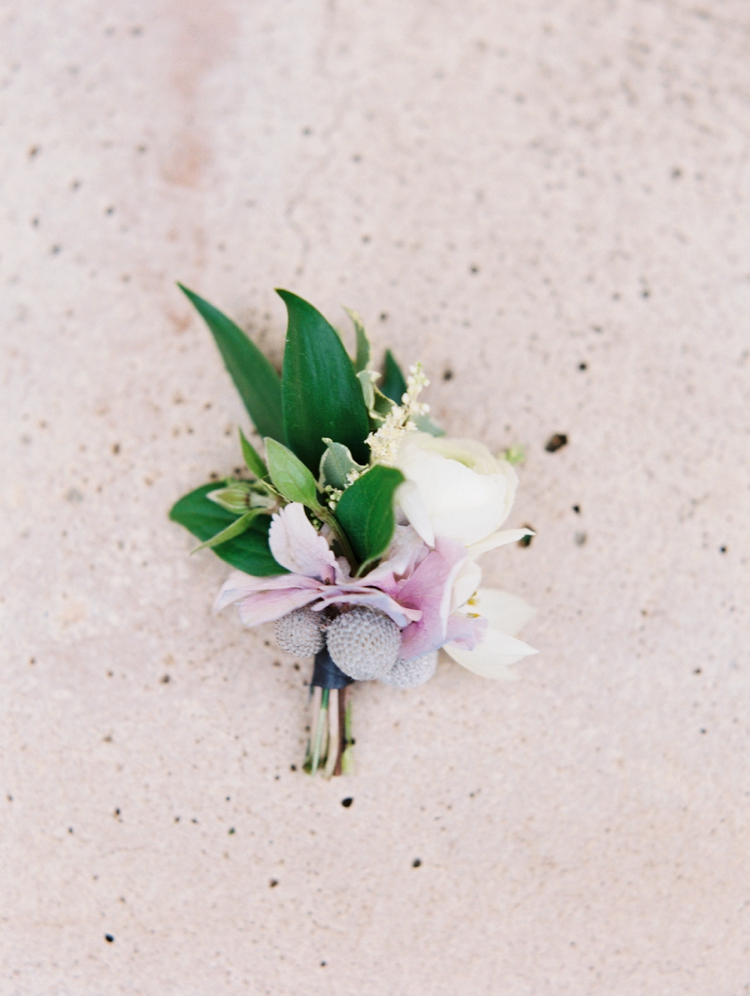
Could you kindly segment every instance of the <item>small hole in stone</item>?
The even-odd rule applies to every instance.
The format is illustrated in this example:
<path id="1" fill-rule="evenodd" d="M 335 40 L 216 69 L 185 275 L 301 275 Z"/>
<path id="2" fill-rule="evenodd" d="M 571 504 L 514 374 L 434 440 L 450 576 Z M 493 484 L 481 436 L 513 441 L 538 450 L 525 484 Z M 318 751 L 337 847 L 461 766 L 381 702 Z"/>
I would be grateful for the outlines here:
<path id="1" fill-rule="evenodd" d="M 449 381 L 452 379 L 454 375 L 452 370 L 450 369 L 446 369 L 443 374 L 443 380 L 445 381 Z"/>
<path id="2" fill-rule="evenodd" d="M 557 433 L 550 437 L 545 446 L 545 450 L 550 453 L 553 453 L 567 445 L 568 441 L 568 438 L 566 434 Z"/>
<path id="3" fill-rule="evenodd" d="M 579 514 L 581 513 L 581 509 L 580 505 L 576 505 L 578 504 L 572 506 L 572 511 L 573 509 L 574 513 Z"/>
<path id="4" fill-rule="evenodd" d="M 269 886 L 272 888 L 276 887 L 279 883 L 278 879 L 272 878 L 269 882 Z"/>
<path id="5" fill-rule="evenodd" d="M 587 364 L 586 362 L 583 362 L 579 363 L 578 368 L 581 372 L 587 370 Z"/>
<path id="6" fill-rule="evenodd" d="M 113 935 L 109 934 L 105 934 L 104 937 L 105 937 L 105 941 L 109 943 L 113 943 L 115 939 Z"/>
<path id="7" fill-rule="evenodd" d="M 349 808 L 353 803 L 353 797 L 347 797 L 343 799 L 341 803 L 344 808 Z"/>
<path id="8" fill-rule="evenodd" d="M 420 858 L 415 858 L 412 863 L 412 868 L 417 868 L 421 866 L 422 862 Z"/>

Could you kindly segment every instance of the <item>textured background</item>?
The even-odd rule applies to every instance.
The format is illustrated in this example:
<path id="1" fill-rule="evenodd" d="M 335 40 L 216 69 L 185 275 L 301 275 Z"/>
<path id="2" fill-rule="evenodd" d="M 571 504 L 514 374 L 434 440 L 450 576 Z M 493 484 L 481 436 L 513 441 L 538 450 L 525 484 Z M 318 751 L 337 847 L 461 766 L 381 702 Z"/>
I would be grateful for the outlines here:
<path id="1" fill-rule="evenodd" d="M 745 0 L 441 0 L 254 0 L 144 0 L 36 5 L 7 0 L 0 7 L 2 378 L 1 583 L 0 990 L 4 996 L 311 994 L 378 996 L 735 996 L 750 992 L 750 654 L 748 650 L 750 201 L 750 11 Z M 476 436 L 496 450 L 520 442 L 529 451 L 510 525 L 533 524 L 535 541 L 486 556 L 486 578 L 539 606 L 523 636 L 540 649 L 514 685 L 487 683 L 444 661 L 434 682 L 411 694 L 364 685 L 355 694 L 357 776 L 325 784 L 290 770 L 303 756 L 307 664 L 277 652 L 270 629 L 244 632 L 232 612 L 213 619 L 209 607 L 227 569 L 208 552 L 188 559 L 191 539 L 165 515 L 182 492 L 238 464 L 236 425 L 248 423 L 209 336 L 173 286 L 179 278 L 234 316 L 278 360 L 286 316 L 273 286 L 293 288 L 338 322 L 342 303 L 362 313 L 379 348 L 391 343 L 405 363 L 422 358 L 433 378 L 428 400 L 452 434 Z M 552 432 L 568 433 L 569 446 L 551 455 L 543 447 Z"/>

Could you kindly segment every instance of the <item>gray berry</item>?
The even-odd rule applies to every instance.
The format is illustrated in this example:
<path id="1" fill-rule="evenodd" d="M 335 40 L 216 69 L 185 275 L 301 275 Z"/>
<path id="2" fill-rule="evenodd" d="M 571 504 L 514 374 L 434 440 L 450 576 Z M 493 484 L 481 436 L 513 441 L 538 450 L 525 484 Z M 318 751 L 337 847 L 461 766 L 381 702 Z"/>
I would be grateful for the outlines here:
<path id="1" fill-rule="evenodd" d="M 400 628 L 384 613 L 366 606 L 355 606 L 354 608 L 339 615 L 328 628 L 326 637 L 330 656 L 339 668 L 349 677 L 362 681 L 380 678 L 393 667 L 397 659 L 401 640 Z"/>
<path id="2" fill-rule="evenodd" d="M 438 651 L 430 651 L 410 660 L 398 659 L 392 669 L 380 678 L 380 682 L 396 687 L 404 689 L 417 687 L 427 682 L 434 676 L 437 667 Z"/>
<path id="3" fill-rule="evenodd" d="M 281 649 L 296 656 L 305 657 L 313 656 L 324 647 L 325 642 L 321 627 L 321 615 L 308 607 L 304 607 L 293 611 L 277 620 L 275 626 L 275 633 L 277 641 Z"/>

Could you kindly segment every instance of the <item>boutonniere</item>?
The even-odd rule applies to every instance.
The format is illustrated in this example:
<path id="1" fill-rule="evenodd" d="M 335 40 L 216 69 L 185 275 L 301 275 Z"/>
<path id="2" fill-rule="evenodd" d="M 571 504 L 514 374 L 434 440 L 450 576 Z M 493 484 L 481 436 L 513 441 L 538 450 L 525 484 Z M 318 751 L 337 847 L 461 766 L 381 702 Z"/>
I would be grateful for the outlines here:
<path id="1" fill-rule="evenodd" d="M 196 550 L 210 549 L 234 568 L 215 599 L 217 611 L 235 603 L 244 626 L 274 622 L 278 646 L 293 655 L 313 658 L 310 682 L 312 718 L 304 770 L 329 776 L 352 771 L 350 686 L 357 681 L 378 681 L 403 690 L 424 684 L 434 675 L 440 648 L 460 665 L 486 678 L 514 678 L 510 665 L 535 651 L 515 636 L 534 611 L 518 596 L 482 586 L 478 558 L 487 551 L 532 535 L 528 529 L 503 529 L 519 482 L 509 454 L 497 458 L 478 441 L 450 438 L 430 419 L 428 406 L 419 398 L 429 383 L 419 363 L 405 376 L 388 350 L 382 375 L 371 369 L 371 346 L 360 318 L 350 311 L 356 339 L 356 355 L 350 358 L 339 334 L 313 306 L 291 292 L 278 291 L 288 311 L 288 327 L 281 375 L 238 326 L 209 303 L 182 287 L 210 330 L 264 447 L 261 453 L 240 429 L 238 437 L 248 474 L 204 485 L 179 499 L 169 514 L 201 541 Z"/>

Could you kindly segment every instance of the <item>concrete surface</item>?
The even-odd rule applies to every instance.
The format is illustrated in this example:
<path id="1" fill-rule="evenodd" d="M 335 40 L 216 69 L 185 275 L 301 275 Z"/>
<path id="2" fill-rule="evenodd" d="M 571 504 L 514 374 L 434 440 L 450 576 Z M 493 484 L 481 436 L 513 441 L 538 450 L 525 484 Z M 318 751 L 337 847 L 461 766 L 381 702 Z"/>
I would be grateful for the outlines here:
<path id="1" fill-rule="evenodd" d="M 748 610 L 750 215 L 750 9 L 744 0 L 548 0 L 372 2 L 143 0 L 41 4 L 2 3 L 0 100 L 2 343 L 2 771 L 0 877 L 0 990 L 4 996 L 271 994 L 275 996 L 739 996 L 750 991 L 750 666 Z M 361 311 L 379 347 L 391 343 L 406 363 L 422 358 L 434 378 L 429 400 L 451 433 L 529 448 L 512 525 L 533 524 L 535 541 L 487 556 L 487 579 L 524 595 L 540 612 L 523 636 L 541 649 L 514 686 L 489 684 L 443 661 L 436 680 L 414 694 L 363 686 L 355 696 L 357 776 L 323 784 L 291 770 L 303 754 L 306 670 L 275 649 L 270 631 L 243 632 L 231 611 L 215 620 L 209 606 L 227 571 L 209 552 L 189 559 L 190 538 L 165 517 L 183 491 L 237 465 L 236 426 L 247 422 L 210 339 L 173 286 L 178 278 L 229 311 L 278 359 L 285 316 L 273 286 L 292 288 L 342 322 L 341 303 Z M 553 432 L 567 433 L 569 445 L 551 455 L 543 446 Z"/>

